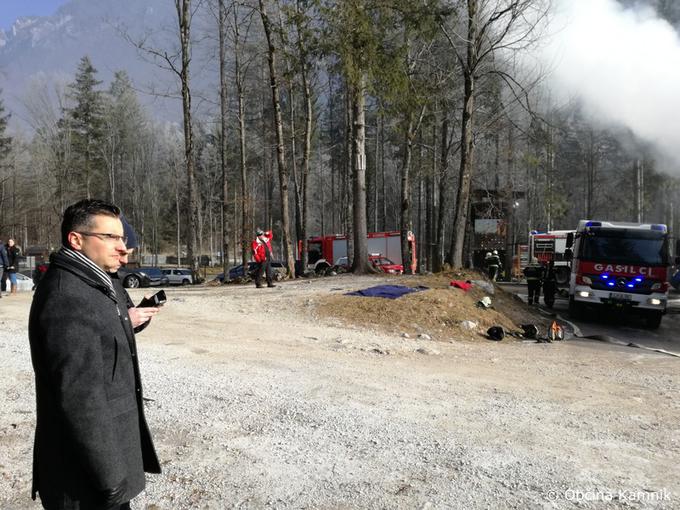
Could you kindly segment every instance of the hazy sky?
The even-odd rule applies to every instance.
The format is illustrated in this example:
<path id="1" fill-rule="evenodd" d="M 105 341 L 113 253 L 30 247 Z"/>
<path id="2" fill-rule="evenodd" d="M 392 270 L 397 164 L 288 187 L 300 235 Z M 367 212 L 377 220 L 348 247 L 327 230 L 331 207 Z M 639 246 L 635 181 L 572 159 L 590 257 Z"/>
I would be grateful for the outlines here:
<path id="1" fill-rule="evenodd" d="M 680 36 L 671 25 L 662 19 L 650 8 L 640 6 L 635 9 L 625 9 L 614 0 L 558 0 L 552 27 L 553 35 L 548 41 L 543 57 L 546 67 L 552 70 L 550 76 L 551 90 L 569 96 L 580 96 L 594 117 L 604 121 L 610 120 L 630 127 L 637 135 L 654 144 L 676 160 L 680 169 L 680 92 Z"/>
<path id="2" fill-rule="evenodd" d="M 53 14 L 60 5 L 64 4 L 69 0 L 0 0 L 0 29 L 6 30 L 11 27 L 16 18 L 23 16 L 41 15 L 44 16 Z"/>

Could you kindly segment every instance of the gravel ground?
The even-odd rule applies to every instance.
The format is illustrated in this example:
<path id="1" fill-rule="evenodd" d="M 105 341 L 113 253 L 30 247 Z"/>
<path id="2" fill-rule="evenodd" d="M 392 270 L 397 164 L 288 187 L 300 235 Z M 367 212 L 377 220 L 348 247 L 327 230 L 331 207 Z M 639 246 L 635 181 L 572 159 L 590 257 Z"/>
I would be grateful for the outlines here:
<path id="1" fill-rule="evenodd" d="M 377 279 L 345 276 L 308 282 L 286 282 L 273 289 L 235 287 L 168 289 L 169 301 L 162 313 L 138 339 L 149 421 L 164 470 L 163 475 L 149 477 L 146 491 L 132 502 L 135 509 L 235 508 L 459 508 L 463 509 L 622 508 L 680 508 L 680 372 L 677 358 L 609 345 L 569 342 L 557 344 L 428 341 L 347 326 L 338 321 L 315 316 L 315 303 L 330 292 L 375 284 Z M 0 331 L 0 509 L 40 508 L 30 498 L 34 396 L 26 327 L 30 294 L 0 300 L 3 316 Z"/>

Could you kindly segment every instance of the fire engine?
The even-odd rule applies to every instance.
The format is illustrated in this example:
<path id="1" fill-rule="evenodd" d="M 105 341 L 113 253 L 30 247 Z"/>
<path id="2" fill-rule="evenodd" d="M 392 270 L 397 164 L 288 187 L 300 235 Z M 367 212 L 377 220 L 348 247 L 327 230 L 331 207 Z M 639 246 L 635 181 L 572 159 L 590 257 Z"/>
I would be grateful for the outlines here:
<path id="1" fill-rule="evenodd" d="M 557 284 L 566 286 L 569 282 L 570 268 L 570 264 L 565 255 L 567 247 L 567 238 L 570 233 L 574 234 L 575 230 L 558 230 L 554 231 L 541 232 L 533 231 L 529 234 L 529 260 L 535 257 L 540 262 L 546 265 L 552 260 L 554 263 L 555 275 Z"/>
<path id="2" fill-rule="evenodd" d="M 308 260 L 309 268 L 320 274 L 325 272 L 332 268 L 340 258 L 347 257 L 347 236 L 342 234 L 314 237 L 308 239 Z M 396 264 L 403 264 L 401 253 L 401 235 L 399 231 L 391 231 L 389 232 L 380 232 L 368 233 L 367 237 L 369 254 L 373 256 L 384 256 Z M 411 271 L 415 272 L 417 265 L 415 235 L 410 231 L 407 238 L 410 245 L 411 257 L 409 264 Z M 298 245 L 298 259 L 302 250 L 301 241 Z"/>
<path id="3" fill-rule="evenodd" d="M 654 329 L 658 327 L 666 310 L 670 271 L 669 233 L 665 224 L 647 224 L 601 221 L 581 220 L 575 233 L 568 235 L 567 248 L 574 248 L 567 256 L 572 258 L 569 292 L 569 313 L 576 317 L 580 316 L 586 307 L 611 307 L 642 315 L 646 320 L 647 326 Z"/>

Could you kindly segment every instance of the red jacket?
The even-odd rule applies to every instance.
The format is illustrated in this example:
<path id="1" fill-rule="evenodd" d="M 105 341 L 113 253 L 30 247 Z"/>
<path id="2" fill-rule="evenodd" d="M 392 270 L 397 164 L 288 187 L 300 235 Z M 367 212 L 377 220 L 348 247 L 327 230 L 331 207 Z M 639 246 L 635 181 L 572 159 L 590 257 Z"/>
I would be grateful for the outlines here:
<path id="1" fill-rule="evenodd" d="M 272 254 L 271 241 L 273 236 L 271 231 L 264 232 L 266 237 L 266 243 L 257 238 L 252 242 L 251 246 L 253 254 L 253 258 L 256 262 L 260 263 L 265 261 L 267 257 L 267 249 L 271 255 Z"/>

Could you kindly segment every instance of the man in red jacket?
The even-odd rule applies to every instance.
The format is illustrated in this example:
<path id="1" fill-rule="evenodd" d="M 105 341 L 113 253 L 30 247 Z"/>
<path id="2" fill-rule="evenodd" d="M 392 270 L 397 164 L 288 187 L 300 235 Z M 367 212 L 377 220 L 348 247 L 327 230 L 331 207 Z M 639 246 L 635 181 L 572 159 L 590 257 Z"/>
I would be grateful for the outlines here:
<path id="1" fill-rule="evenodd" d="M 262 288 L 262 274 L 265 273 L 268 288 L 269 287 L 275 287 L 272 281 L 270 262 L 271 264 L 272 254 L 271 241 L 273 236 L 271 231 L 263 232 L 262 230 L 258 229 L 256 233 L 256 237 L 252 244 L 253 259 L 257 264 L 255 276 L 256 288 Z"/>

